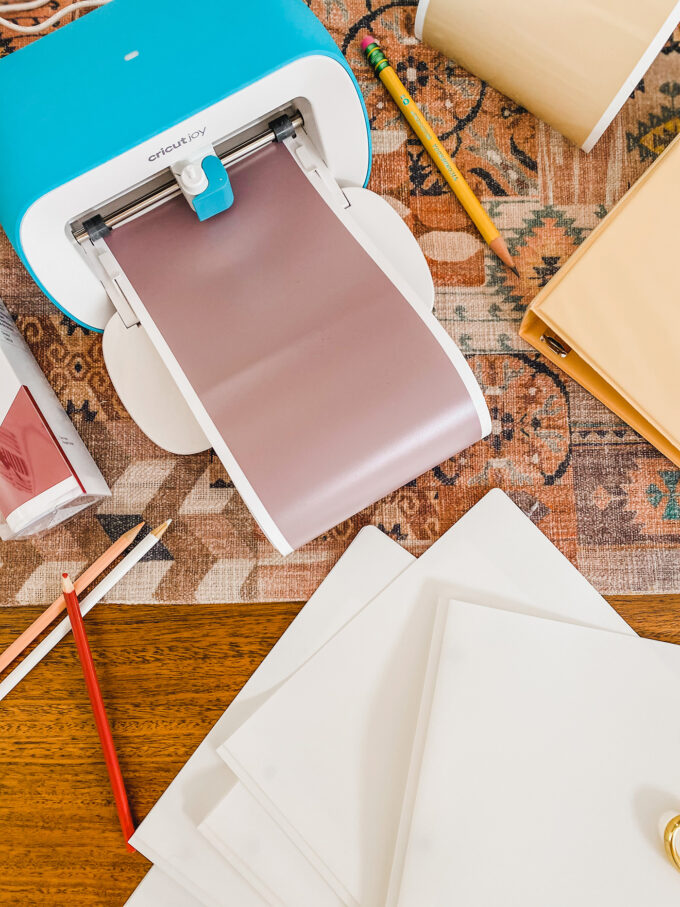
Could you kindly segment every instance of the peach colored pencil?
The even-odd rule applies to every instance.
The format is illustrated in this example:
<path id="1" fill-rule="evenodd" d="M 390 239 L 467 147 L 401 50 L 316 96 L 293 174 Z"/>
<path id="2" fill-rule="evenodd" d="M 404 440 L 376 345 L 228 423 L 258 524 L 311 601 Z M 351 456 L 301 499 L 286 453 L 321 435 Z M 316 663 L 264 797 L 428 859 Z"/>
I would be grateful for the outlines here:
<path id="1" fill-rule="evenodd" d="M 31 642 L 37 638 L 66 608 L 65 598 L 62 594 L 0 655 L 0 673 L 19 656 Z M 100 576 L 113 562 L 134 540 L 144 526 L 144 521 L 125 533 L 115 542 L 76 579 L 74 585 L 78 595 Z"/>

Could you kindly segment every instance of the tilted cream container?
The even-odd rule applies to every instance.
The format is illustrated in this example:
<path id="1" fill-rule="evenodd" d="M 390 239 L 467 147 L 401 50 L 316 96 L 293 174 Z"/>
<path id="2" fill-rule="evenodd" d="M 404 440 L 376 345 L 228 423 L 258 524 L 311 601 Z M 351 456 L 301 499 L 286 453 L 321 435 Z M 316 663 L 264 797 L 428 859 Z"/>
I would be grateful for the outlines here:
<path id="1" fill-rule="evenodd" d="M 655 58 L 680 19 L 680 3 L 673 0 L 592 0 L 586 4 L 559 0 L 419 0 L 415 25 L 416 36 L 539 117 L 587 152 L 592 149 Z"/>

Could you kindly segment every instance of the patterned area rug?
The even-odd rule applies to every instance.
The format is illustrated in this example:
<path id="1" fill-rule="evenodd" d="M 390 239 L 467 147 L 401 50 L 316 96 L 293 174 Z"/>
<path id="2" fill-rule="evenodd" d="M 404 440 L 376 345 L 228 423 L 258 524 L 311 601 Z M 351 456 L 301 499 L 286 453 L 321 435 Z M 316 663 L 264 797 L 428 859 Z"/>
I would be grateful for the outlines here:
<path id="1" fill-rule="evenodd" d="M 377 4 L 370 0 L 312 0 L 311 6 L 328 27 L 356 73 L 368 105 L 376 153 L 370 187 L 386 197 L 414 231 L 430 263 L 437 287 L 436 314 L 469 358 L 488 399 L 494 422 L 491 436 L 286 558 L 278 556 L 260 533 L 218 461 L 209 454 L 180 458 L 157 449 L 131 422 L 113 390 L 102 361 L 100 339 L 63 318 L 37 290 L 3 236 L 0 240 L 0 293 L 113 489 L 113 500 L 37 540 L 0 545 L 0 604 L 46 603 L 54 594 L 57 574 L 64 566 L 76 573 L 122 531 L 143 518 L 154 524 L 172 515 L 176 521 L 164 541 L 112 596 L 122 602 L 301 600 L 310 595 L 363 524 L 375 524 L 418 555 L 491 487 L 503 487 L 602 593 L 680 592 L 680 471 L 518 338 L 517 329 L 526 305 L 680 129 L 680 31 L 676 32 L 592 153 L 584 155 L 527 112 L 413 38 L 415 4 L 400 1 Z M 523 276 L 518 283 L 488 252 L 364 61 L 358 42 L 366 28 L 378 35 L 398 70 L 502 230 Z M 11 53 L 25 41 L 0 30 L 0 53 Z"/>

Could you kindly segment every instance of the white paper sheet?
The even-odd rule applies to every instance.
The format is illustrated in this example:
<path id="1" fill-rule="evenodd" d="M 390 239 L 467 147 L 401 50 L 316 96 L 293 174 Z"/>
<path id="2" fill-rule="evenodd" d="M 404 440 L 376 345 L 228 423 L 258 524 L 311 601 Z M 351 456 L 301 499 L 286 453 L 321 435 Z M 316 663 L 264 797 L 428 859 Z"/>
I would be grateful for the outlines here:
<path id="1" fill-rule="evenodd" d="M 197 830 L 197 826 L 217 802 L 229 792 L 237 780 L 216 753 L 217 746 L 270 696 L 272 692 L 387 584 L 414 560 L 411 555 L 377 529 L 368 526 L 360 532 L 332 571 L 205 739 L 136 831 L 131 841 L 135 848 L 208 907 L 262 907 L 266 902 Z M 134 893 L 127 905 L 139 907 Z"/>
<path id="2" fill-rule="evenodd" d="M 134 907 L 201 907 L 202 902 L 196 899 L 184 888 L 163 872 L 160 868 L 153 866 L 147 873 L 126 904 L 134 904 Z"/>
<path id="3" fill-rule="evenodd" d="M 242 784 L 236 784 L 229 793 L 201 823 L 199 830 L 239 871 L 272 907 L 343 907 L 344 902 L 282 829 Z"/>
<path id="4" fill-rule="evenodd" d="M 435 684 L 397 907 L 452 905 L 524 907 L 579 907 L 671 905 L 680 898 L 680 877 L 665 855 L 661 831 L 667 811 L 680 812 L 680 724 L 676 719 L 680 664 L 679 646 L 456 602 L 447 606 Z"/>
<path id="5" fill-rule="evenodd" d="M 444 596 L 572 621 L 625 633 L 630 628 L 503 493 L 493 490 L 279 689 L 220 747 L 220 753 L 243 784 L 348 905 L 382 906 L 387 889 L 437 600 Z M 231 851 L 243 854 L 248 850 L 235 825 L 228 823 L 212 830 L 223 838 Z M 256 866 L 263 883 L 272 888 L 277 884 L 263 859 Z"/>

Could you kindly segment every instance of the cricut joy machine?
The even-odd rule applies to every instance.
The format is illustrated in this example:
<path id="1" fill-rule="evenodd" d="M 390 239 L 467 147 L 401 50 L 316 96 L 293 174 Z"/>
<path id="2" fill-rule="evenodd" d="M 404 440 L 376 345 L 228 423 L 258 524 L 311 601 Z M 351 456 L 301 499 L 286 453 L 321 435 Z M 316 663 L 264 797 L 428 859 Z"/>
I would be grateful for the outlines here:
<path id="1" fill-rule="evenodd" d="M 151 314 L 114 254 L 117 234 L 171 210 L 195 221 L 190 230 L 212 230 L 221 219 L 242 217 L 243 203 L 230 175 L 280 144 L 321 198 L 419 316 L 453 364 L 474 404 L 467 408 L 457 450 L 486 433 L 488 417 L 479 389 L 462 357 L 430 314 L 435 295 L 429 270 L 417 242 L 389 203 L 365 189 L 371 162 L 370 128 L 359 87 L 342 54 L 303 0 L 263 0 L 254 4 L 213 0 L 202 3 L 195 27 L 186 24 L 187 5 L 174 0 L 114 0 L 101 8 L 0 61 L 0 222 L 17 252 L 40 287 L 64 313 L 84 327 L 104 332 L 104 356 L 115 387 L 133 418 L 155 443 L 175 453 L 191 453 L 213 447 L 269 539 L 285 553 L 322 531 L 413 476 L 385 470 L 374 491 L 344 494 L 347 502 L 327 507 L 320 499 L 319 517 L 303 527 L 295 515 L 277 517 L 250 481 L 184 365 L 181 354 L 168 343 L 159 319 Z M 454 452 L 439 446 L 417 468 L 419 472 Z M 194 304 L 189 297 L 177 304 L 190 325 Z M 268 171 L 263 168 L 254 183 L 262 190 Z M 255 248 L 260 240 L 254 230 L 248 240 Z"/>

